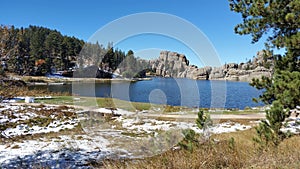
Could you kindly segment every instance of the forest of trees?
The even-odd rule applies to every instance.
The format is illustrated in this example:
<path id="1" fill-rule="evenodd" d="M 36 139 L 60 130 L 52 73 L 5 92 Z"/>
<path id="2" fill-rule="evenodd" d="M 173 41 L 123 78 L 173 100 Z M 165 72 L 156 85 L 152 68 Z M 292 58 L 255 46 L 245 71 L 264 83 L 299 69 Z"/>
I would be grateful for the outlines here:
<path id="1" fill-rule="evenodd" d="M 126 53 L 118 49 L 114 49 L 112 44 L 108 44 L 105 48 L 102 44 L 94 43 L 94 44 L 85 42 L 77 38 L 63 35 L 58 31 L 36 26 L 30 26 L 27 28 L 16 28 L 13 26 L 8 26 L 0 25 L 0 70 L 3 74 L 4 71 L 14 73 L 21 75 L 42 76 L 57 71 L 63 71 L 67 72 L 71 70 L 83 70 L 89 66 L 93 66 L 110 74 L 117 70 L 122 75 L 126 77 L 140 77 L 145 74 L 144 70 L 149 66 L 147 61 L 136 58 L 131 50 Z M 98 74 L 96 77 L 110 77 L 108 76 L 102 76 Z M 97 74 L 97 71 L 91 74 Z"/>
<path id="2" fill-rule="evenodd" d="M 94 74 L 97 72 L 96 77 L 101 78 L 109 78 L 113 74 L 103 74 L 103 71 L 118 74 L 126 78 L 145 77 L 146 71 L 149 70 L 150 65 L 149 61 L 145 60 L 139 58 L 134 56 L 134 51 L 130 50 L 126 53 L 123 51 L 118 49 L 114 49 L 112 43 L 109 43 L 106 48 L 98 43 L 93 44 L 91 43 L 86 43 L 81 52 L 78 58 L 79 70 L 84 72 L 79 74 L 82 77 L 88 77 L 95 76 Z M 93 71 L 99 67 L 102 72 Z M 86 69 L 87 71 L 82 70 L 87 67 L 89 67 L 92 69 Z"/>
<path id="3" fill-rule="evenodd" d="M 36 26 L 30 26 L 27 28 L 16 28 L 13 26 L 0 26 L 0 54 L 2 70 L 3 69 L 10 72 L 16 73 L 20 75 L 44 75 L 51 72 L 51 69 L 55 67 L 58 70 L 66 70 L 71 67 L 72 67 L 77 56 L 81 50 L 85 42 L 74 37 L 64 36 L 58 31 Z"/>

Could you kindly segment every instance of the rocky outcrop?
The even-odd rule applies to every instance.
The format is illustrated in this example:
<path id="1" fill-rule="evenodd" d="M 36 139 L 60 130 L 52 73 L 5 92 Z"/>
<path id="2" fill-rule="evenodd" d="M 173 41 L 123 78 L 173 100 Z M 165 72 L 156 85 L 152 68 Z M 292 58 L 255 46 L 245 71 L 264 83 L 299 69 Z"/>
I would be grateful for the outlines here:
<path id="1" fill-rule="evenodd" d="M 271 77 L 272 75 L 272 71 L 274 66 L 274 62 L 273 57 L 268 57 L 271 55 L 270 54 L 264 51 L 259 51 L 256 56 L 251 60 L 250 60 L 246 63 L 242 63 L 238 64 L 234 63 L 225 64 L 224 66 L 216 68 L 213 68 L 209 79 L 224 80 L 229 80 L 246 81 L 250 81 L 254 78 L 261 78 L 262 76 Z"/>
<path id="2" fill-rule="evenodd" d="M 256 57 L 246 63 L 239 63 L 241 64 L 233 63 L 229 63 L 224 65 L 220 67 L 215 67 L 213 68 L 209 66 L 199 68 L 193 65 L 189 65 L 189 61 L 185 55 L 174 52 L 166 51 L 162 51 L 158 59 L 150 61 L 150 65 L 152 65 L 152 69 L 157 76 L 168 77 L 187 78 L 194 79 L 227 80 L 250 81 L 254 78 L 260 78 L 264 76 L 270 77 L 272 74 L 273 62 L 272 57 L 266 57 L 269 55 L 262 51 L 257 53 Z"/>
<path id="3" fill-rule="evenodd" d="M 212 69 L 211 67 L 198 68 L 198 67 L 193 65 L 189 65 L 189 61 L 186 57 L 185 55 L 174 52 L 166 51 L 162 51 L 158 59 L 150 61 L 151 66 L 152 64 L 152 69 L 155 73 L 156 75 L 166 77 L 190 78 L 193 79 L 208 79 L 210 73 Z"/>
<path id="4" fill-rule="evenodd" d="M 186 70 L 189 65 L 189 62 L 185 56 L 186 55 L 179 54 L 175 52 L 163 51 L 162 51 L 158 59 L 150 61 L 151 66 L 152 64 L 152 70 L 157 74 L 155 75 L 166 77 L 176 77 L 185 70 Z"/>

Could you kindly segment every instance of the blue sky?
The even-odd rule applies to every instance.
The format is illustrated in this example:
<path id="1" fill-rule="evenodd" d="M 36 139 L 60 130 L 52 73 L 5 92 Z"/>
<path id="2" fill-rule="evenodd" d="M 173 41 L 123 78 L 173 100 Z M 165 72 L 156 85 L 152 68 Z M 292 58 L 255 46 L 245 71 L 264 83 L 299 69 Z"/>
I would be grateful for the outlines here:
<path id="1" fill-rule="evenodd" d="M 239 62 L 244 62 L 256 54 L 256 52 L 264 48 L 263 41 L 256 44 L 251 44 L 251 36 L 242 36 L 235 34 L 233 30 L 235 25 L 241 22 L 241 15 L 229 11 L 229 5 L 227 0 L 213 0 L 209 1 L 199 0 L 128 0 L 87 0 L 83 1 L 69 0 L 31 0 L 25 1 L 17 0 L 1 1 L 0 20 L 0 24 L 11 25 L 18 27 L 32 25 L 44 26 L 52 29 L 56 29 L 66 35 L 77 37 L 86 41 L 99 29 L 109 23 L 121 17 L 135 13 L 146 12 L 160 12 L 175 15 L 188 21 L 193 24 L 205 34 L 214 46 L 219 56 L 222 63 Z M 151 48 L 170 50 L 185 54 L 193 63 L 197 65 L 202 64 L 193 59 L 193 52 L 187 47 L 171 38 L 154 35 L 147 35 L 143 36 L 135 36 L 115 45 L 119 48 L 126 51 L 130 49 L 136 52 Z M 143 52 L 139 52 L 141 56 L 144 57 Z M 154 52 L 150 55 L 159 55 Z"/>

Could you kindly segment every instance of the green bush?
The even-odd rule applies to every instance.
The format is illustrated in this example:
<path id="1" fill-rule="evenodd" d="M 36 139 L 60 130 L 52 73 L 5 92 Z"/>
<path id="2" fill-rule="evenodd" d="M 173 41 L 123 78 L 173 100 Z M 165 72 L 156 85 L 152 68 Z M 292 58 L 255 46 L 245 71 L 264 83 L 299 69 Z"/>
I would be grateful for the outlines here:
<path id="1" fill-rule="evenodd" d="M 185 131 L 184 129 L 182 133 L 184 136 L 184 138 L 179 144 L 180 147 L 188 151 L 193 152 L 194 148 L 194 147 L 199 145 L 199 140 L 198 142 L 197 136 L 194 130 L 190 129 L 185 129 Z"/>

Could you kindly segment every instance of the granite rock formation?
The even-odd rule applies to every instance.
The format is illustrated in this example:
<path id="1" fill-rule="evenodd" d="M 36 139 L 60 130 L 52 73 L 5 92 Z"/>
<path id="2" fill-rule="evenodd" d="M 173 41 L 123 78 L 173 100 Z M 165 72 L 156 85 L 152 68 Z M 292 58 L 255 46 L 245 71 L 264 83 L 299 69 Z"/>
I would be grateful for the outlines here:
<path id="1" fill-rule="evenodd" d="M 158 59 L 152 60 L 151 59 L 150 63 L 152 70 L 157 76 L 182 78 L 214 80 L 229 80 L 246 81 L 250 81 L 254 78 L 260 78 L 264 76 L 270 77 L 272 75 L 272 71 L 274 64 L 272 57 L 268 57 L 268 55 L 263 51 L 258 52 L 256 57 L 246 63 L 239 63 L 241 64 L 233 63 L 229 63 L 224 65 L 220 67 L 212 67 L 208 66 L 200 68 L 194 65 L 189 65 L 189 61 L 185 55 L 174 52 L 166 51 L 162 51 Z"/>

